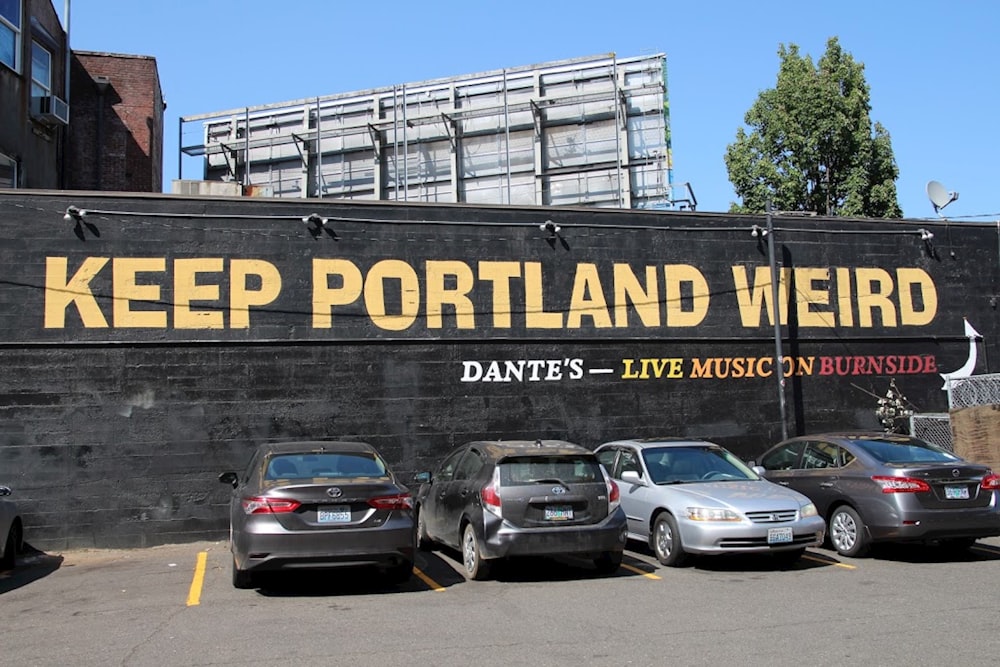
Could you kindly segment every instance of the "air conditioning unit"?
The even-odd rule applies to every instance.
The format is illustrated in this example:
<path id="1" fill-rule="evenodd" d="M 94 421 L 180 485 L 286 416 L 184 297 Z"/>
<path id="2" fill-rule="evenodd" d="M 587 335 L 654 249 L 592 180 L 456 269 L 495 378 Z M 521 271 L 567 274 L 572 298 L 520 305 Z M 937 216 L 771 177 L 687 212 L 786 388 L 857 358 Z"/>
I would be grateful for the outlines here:
<path id="1" fill-rule="evenodd" d="M 56 125 L 58 124 L 67 125 L 69 120 L 69 109 L 68 105 L 64 100 L 52 95 L 38 96 L 32 98 L 32 116 L 41 121 L 50 125 Z"/>

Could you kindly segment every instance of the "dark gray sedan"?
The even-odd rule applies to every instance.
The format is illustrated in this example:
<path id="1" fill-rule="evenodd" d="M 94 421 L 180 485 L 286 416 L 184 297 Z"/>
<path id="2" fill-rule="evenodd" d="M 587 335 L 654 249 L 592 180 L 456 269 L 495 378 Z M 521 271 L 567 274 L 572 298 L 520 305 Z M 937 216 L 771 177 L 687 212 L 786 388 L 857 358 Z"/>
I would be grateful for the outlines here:
<path id="1" fill-rule="evenodd" d="M 873 542 L 925 541 L 960 548 L 971 546 L 978 538 L 1000 535 L 1000 477 L 987 466 L 969 462 L 942 448 L 913 437 L 875 432 L 871 433 L 830 433 L 792 438 L 773 447 L 760 458 L 756 470 L 768 479 L 798 491 L 811 499 L 828 524 L 828 536 L 833 547 L 842 555 L 856 557 L 864 555 Z"/>
<path id="2" fill-rule="evenodd" d="M 548 556 L 568 554 L 591 559 L 599 572 L 610 575 L 621 566 L 625 544 L 626 518 L 620 506 L 618 486 L 610 479 L 591 451 L 570 442 L 551 440 L 528 441 L 490 441 L 466 443 L 446 456 L 433 474 L 421 473 L 417 478 L 424 482 L 418 493 L 418 542 L 425 549 L 434 541 L 461 550 L 466 577 L 473 580 L 487 578 L 492 562 L 511 556 Z"/>
<path id="3" fill-rule="evenodd" d="M 398 482 L 378 452 L 369 444 L 357 442 L 297 442 L 260 445 L 243 474 L 224 472 L 218 480 L 233 487 L 230 510 L 233 585 L 238 588 L 253 588 L 257 573 L 308 568 L 324 569 L 351 566 L 378 566 L 395 583 L 407 580 L 412 575 L 415 550 L 415 526 L 412 513 L 413 499 L 407 488 Z"/>

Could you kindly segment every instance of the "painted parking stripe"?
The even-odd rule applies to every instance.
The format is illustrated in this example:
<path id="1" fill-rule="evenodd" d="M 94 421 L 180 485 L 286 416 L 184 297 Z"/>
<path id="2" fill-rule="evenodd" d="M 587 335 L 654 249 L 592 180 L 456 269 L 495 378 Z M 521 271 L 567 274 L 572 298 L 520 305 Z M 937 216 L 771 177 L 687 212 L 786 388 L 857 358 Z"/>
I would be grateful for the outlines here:
<path id="1" fill-rule="evenodd" d="M 995 547 L 991 545 L 976 543 L 971 548 L 972 550 L 979 551 L 993 555 L 1000 555 L 1000 548 Z"/>
<path id="2" fill-rule="evenodd" d="M 428 576 L 415 566 L 413 570 L 414 575 L 420 579 L 431 589 L 436 592 L 444 592 L 446 589 Z"/>
<path id="3" fill-rule="evenodd" d="M 207 559 L 207 551 L 202 551 L 197 556 L 195 568 L 187 600 L 187 606 L 196 606 L 200 604 L 200 598 L 203 585 Z"/>
<path id="4" fill-rule="evenodd" d="M 623 563 L 622 562 L 621 567 L 627 570 L 653 580 L 659 580 L 662 578 L 655 574 L 651 573 L 630 565 Z"/>
<path id="5" fill-rule="evenodd" d="M 846 569 L 857 569 L 857 566 L 847 564 L 834 560 L 820 557 L 807 553 L 802 556 L 803 559 L 811 560 L 811 561 L 828 565 L 832 565 Z"/>

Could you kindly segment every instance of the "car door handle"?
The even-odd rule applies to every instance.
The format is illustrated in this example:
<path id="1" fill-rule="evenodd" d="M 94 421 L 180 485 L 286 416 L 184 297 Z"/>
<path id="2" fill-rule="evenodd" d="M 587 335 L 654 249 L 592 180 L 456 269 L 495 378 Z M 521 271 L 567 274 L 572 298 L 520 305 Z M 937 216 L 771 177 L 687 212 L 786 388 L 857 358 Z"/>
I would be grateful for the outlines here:
<path id="1" fill-rule="evenodd" d="M 819 486 L 823 488 L 831 488 L 834 486 L 833 482 L 822 482 L 818 484 L 820 485 Z"/>
<path id="2" fill-rule="evenodd" d="M 788 486 L 789 484 L 789 482 L 785 481 L 778 481 L 777 483 L 780 485 L 784 486 Z"/>
<path id="3" fill-rule="evenodd" d="M 460 496 L 464 498 L 465 497 L 469 494 L 469 489 L 467 488 L 463 488 L 460 492 Z"/>

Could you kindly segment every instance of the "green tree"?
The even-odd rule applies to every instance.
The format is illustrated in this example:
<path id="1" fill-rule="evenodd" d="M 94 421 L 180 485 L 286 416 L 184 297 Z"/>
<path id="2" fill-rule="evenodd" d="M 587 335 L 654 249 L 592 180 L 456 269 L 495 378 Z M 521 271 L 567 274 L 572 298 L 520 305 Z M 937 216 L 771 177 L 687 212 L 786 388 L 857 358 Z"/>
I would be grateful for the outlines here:
<path id="1" fill-rule="evenodd" d="M 869 89 L 863 74 L 864 66 L 842 49 L 836 36 L 828 40 L 826 51 L 815 67 L 809 56 L 800 56 L 797 45 L 779 45 L 780 67 L 775 88 L 763 90 L 743 119 L 751 131 L 739 127 L 735 142 L 727 147 L 725 159 L 730 181 L 742 203 L 732 203 L 731 212 L 761 213 L 769 201 L 775 210 L 813 212 L 823 215 L 893 218 L 902 217 L 895 184 L 899 174 L 887 130 L 879 123 L 871 122 Z"/>

